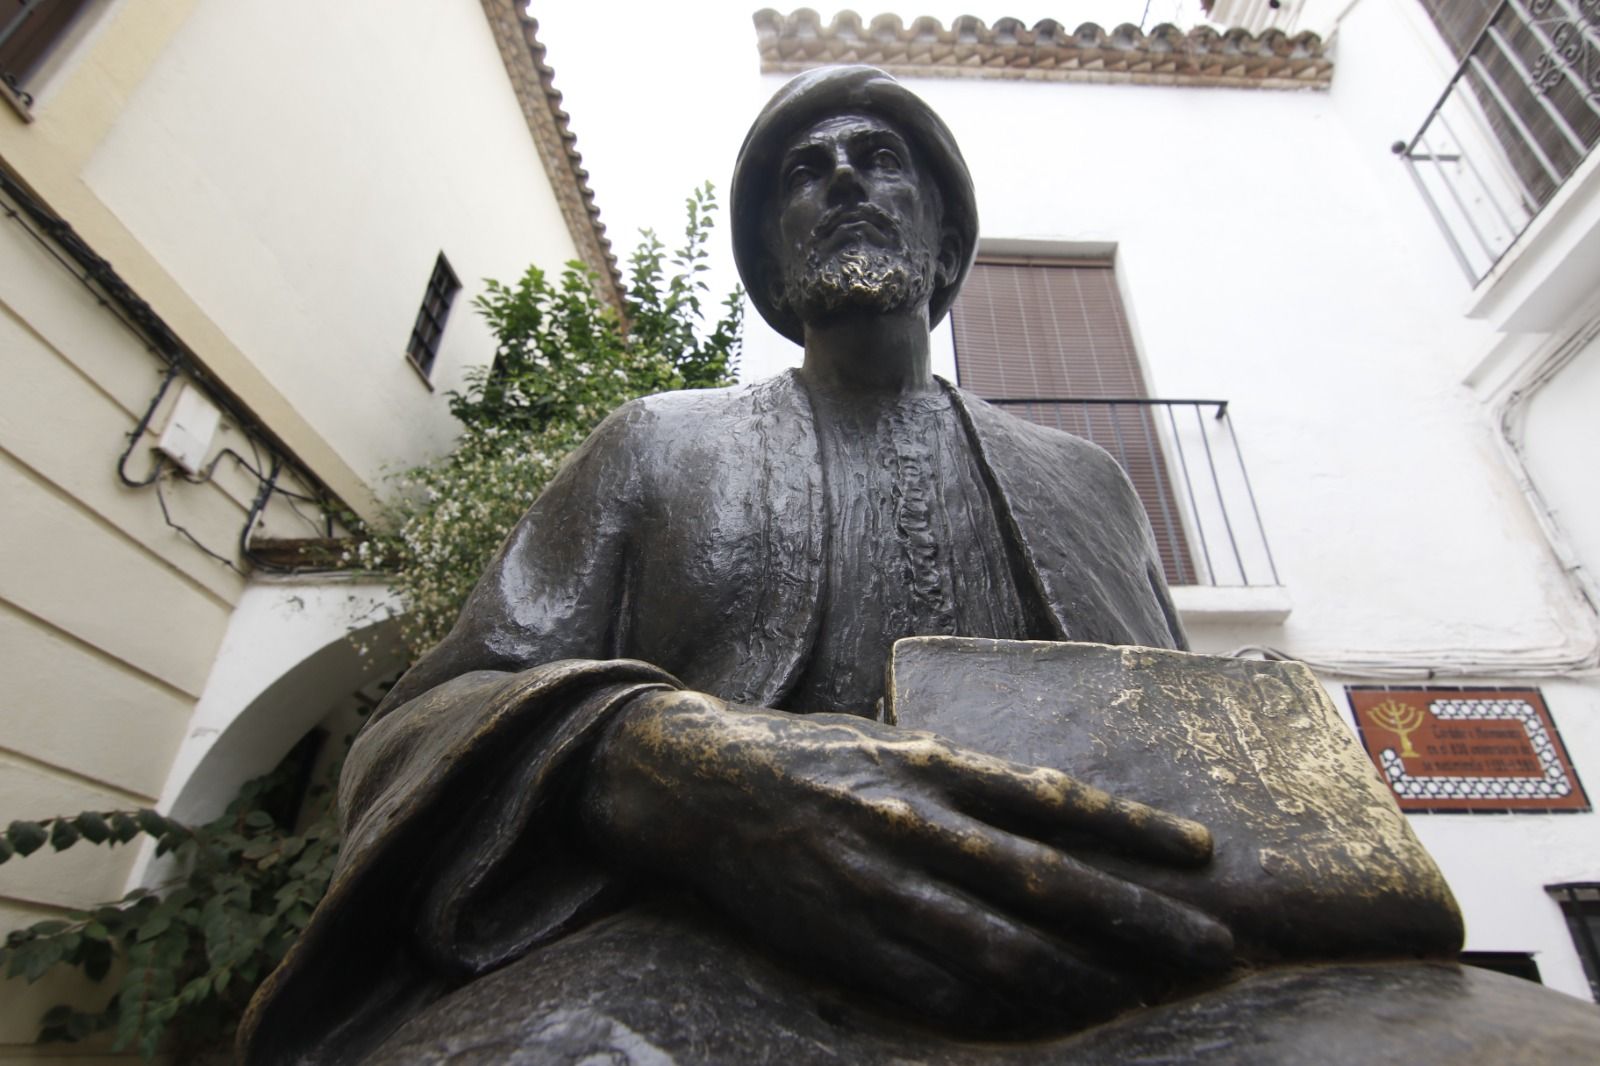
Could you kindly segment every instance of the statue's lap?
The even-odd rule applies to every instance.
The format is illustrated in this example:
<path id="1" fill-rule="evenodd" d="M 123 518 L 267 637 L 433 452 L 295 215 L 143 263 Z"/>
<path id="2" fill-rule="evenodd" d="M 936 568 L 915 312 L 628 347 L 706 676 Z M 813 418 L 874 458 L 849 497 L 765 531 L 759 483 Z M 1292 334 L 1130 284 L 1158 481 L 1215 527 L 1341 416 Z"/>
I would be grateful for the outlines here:
<path id="1" fill-rule="evenodd" d="M 1293 967 L 1266 970 L 1190 999 L 1132 1013 L 1085 1032 L 1045 1041 L 990 1043 L 965 1042 L 849 1002 L 845 994 L 768 961 L 690 904 L 633 908 L 580 931 L 442 999 L 406 1024 L 367 1061 L 381 1063 L 598 1063 L 655 1066 L 701 1064 L 929 1064 L 935 1066 L 1053 1063 L 1227 1064 L 1402 1063 L 1413 1066 L 1477 1063 L 1553 1064 L 1592 1061 L 1600 1052 L 1600 1013 L 1591 1005 L 1525 981 L 1450 963 L 1400 962 Z"/>

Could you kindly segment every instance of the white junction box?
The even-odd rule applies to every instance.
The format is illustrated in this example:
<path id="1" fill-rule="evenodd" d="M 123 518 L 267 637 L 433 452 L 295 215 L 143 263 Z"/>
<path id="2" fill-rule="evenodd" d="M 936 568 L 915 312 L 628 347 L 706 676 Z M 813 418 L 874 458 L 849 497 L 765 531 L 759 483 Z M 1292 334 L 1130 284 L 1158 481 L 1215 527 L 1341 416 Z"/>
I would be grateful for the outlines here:
<path id="1" fill-rule="evenodd" d="M 202 391 L 186 382 L 182 387 L 170 416 L 157 445 L 159 450 L 192 475 L 199 472 L 209 451 L 220 423 L 221 411 Z"/>

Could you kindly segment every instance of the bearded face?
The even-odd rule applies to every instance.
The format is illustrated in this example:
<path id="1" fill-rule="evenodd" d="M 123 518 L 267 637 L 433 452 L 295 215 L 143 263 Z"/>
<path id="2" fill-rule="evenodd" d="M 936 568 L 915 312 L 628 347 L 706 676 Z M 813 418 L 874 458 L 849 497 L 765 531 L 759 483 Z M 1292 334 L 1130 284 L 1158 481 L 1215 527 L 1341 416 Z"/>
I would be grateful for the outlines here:
<path id="1" fill-rule="evenodd" d="M 797 269 L 785 271 L 781 299 L 805 321 L 856 313 L 889 313 L 907 310 L 929 301 L 935 285 L 936 252 L 926 240 L 907 240 L 896 224 L 887 219 L 866 224 L 878 232 L 858 235 L 843 241 L 831 240 L 826 221 L 820 226 Z"/>
<path id="2" fill-rule="evenodd" d="M 783 206 L 779 227 L 781 269 L 774 296 L 804 321 L 812 322 L 848 314 L 900 312 L 927 304 L 938 282 L 939 207 L 934 182 L 924 180 L 913 162 L 909 146 L 893 128 L 875 117 L 846 115 L 824 121 L 805 133 L 785 157 L 780 194 Z"/>

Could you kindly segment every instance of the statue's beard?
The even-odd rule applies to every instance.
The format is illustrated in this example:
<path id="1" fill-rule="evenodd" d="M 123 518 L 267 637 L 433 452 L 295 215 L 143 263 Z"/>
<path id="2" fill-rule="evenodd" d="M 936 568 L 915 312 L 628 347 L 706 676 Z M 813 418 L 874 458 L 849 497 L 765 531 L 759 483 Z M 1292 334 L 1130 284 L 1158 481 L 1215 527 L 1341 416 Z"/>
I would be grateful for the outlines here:
<path id="1" fill-rule="evenodd" d="M 909 254 L 904 250 L 852 243 L 826 253 L 810 250 L 802 270 L 785 278 L 783 295 L 785 303 L 803 322 L 856 313 L 890 313 L 909 309 L 928 302 L 935 287 L 932 256 Z"/>

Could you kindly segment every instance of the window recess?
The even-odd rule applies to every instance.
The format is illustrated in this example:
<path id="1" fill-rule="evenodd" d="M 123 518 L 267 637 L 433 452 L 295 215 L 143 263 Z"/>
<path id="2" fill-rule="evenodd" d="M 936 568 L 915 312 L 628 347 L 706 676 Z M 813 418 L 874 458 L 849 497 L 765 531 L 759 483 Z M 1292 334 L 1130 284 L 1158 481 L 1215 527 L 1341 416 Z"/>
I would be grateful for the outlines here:
<path id="1" fill-rule="evenodd" d="M 1171 585 L 1273 586 L 1279 583 L 1225 400 L 1151 397 L 1139 363 L 1110 259 L 1051 260 L 985 257 L 976 264 L 951 313 L 959 384 L 1020 417 L 1089 439 L 1107 450 L 1127 472 L 1148 514 L 1166 579 Z"/>
<path id="2" fill-rule="evenodd" d="M 80 12 L 88 6 L 89 0 L 0 0 L 0 94 L 30 120 L 33 97 L 28 89 L 51 53 L 67 32 Z"/>
<path id="3" fill-rule="evenodd" d="M 1517 977 L 1537 983 L 1543 983 L 1540 971 L 1533 954 L 1525 952 L 1463 951 L 1459 956 L 1461 963 Z"/>
<path id="4" fill-rule="evenodd" d="M 442 251 L 438 256 L 407 345 L 407 357 L 425 381 L 429 380 L 437 357 L 440 341 L 453 301 L 462 287 Z"/>
<path id="5" fill-rule="evenodd" d="M 1600 881 L 1551 885 L 1546 888 L 1561 908 L 1576 947 L 1594 999 L 1600 1003 Z"/>

